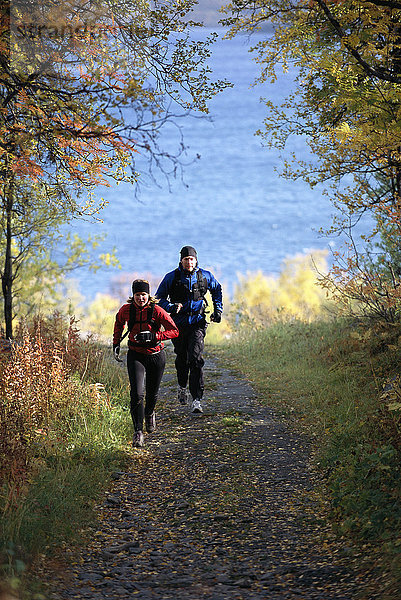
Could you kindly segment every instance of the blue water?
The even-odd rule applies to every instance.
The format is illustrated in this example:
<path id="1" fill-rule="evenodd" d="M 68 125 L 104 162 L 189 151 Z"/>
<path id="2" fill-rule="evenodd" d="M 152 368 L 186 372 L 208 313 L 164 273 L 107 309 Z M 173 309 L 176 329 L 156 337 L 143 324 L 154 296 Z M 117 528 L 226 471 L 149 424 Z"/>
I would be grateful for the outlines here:
<path id="1" fill-rule="evenodd" d="M 277 152 L 263 147 L 260 138 L 253 134 L 262 125 L 266 110 L 260 100 L 261 96 L 277 99 L 286 96 L 293 87 L 293 74 L 281 74 L 276 85 L 267 84 L 255 88 L 249 86 L 259 71 L 248 51 L 249 47 L 244 37 L 230 41 L 220 41 L 215 45 L 210 63 L 217 79 L 224 77 L 234 83 L 234 87 L 223 92 L 210 103 L 211 120 L 189 118 L 182 122 L 185 143 L 189 146 L 188 159 L 199 153 L 202 159 L 186 167 L 184 175 L 185 186 L 180 179 L 171 181 L 170 188 L 159 176 L 160 187 L 150 181 L 142 190 L 139 200 L 135 198 L 132 188 L 126 185 L 105 190 L 104 197 L 109 203 L 102 214 L 103 223 L 96 225 L 75 221 L 74 230 L 83 235 L 106 232 L 107 236 L 102 252 L 115 247 L 123 270 L 101 269 L 94 274 L 84 269 L 74 275 L 86 299 L 91 300 L 97 292 L 108 292 L 115 278 L 124 273 L 148 276 L 152 273 L 156 281 L 178 264 L 180 247 L 190 244 L 197 249 L 200 265 L 213 271 L 224 285 L 226 293 L 230 294 L 239 274 L 261 270 L 267 274 L 278 274 L 283 259 L 298 253 L 338 246 L 338 239 L 323 237 L 318 234 L 319 227 L 329 227 L 333 212 L 332 206 L 317 187 L 312 190 L 303 182 L 287 182 L 274 171 L 282 165 Z M 165 134 L 166 143 L 170 146 L 177 137 L 172 127 Z M 299 138 L 291 147 L 305 154 L 308 150 Z"/>

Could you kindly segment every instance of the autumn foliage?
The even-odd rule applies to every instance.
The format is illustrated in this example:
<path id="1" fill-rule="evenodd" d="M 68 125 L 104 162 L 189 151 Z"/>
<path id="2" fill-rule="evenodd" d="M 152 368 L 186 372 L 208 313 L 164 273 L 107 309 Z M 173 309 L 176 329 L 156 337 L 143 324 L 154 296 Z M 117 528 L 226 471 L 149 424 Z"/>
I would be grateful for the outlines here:
<path id="1" fill-rule="evenodd" d="M 227 18 L 225 23 L 231 26 L 231 36 L 241 31 L 254 32 L 266 24 L 273 28 L 273 35 L 259 35 L 253 47 L 260 69 L 259 83 L 276 80 L 277 69 L 291 72 L 296 78 L 295 90 L 280 106 L 266 97 L 267 116 L 259 133 L 268 144 L 283 153 L 283 175 L 295 181 L 301 177 L 313 187 L 319 185 L 332 201 L 336 211 L 330 233 L 351 235 L 352 240 L 335 258 L 331 285 L 326 278 L 324 284 L 363 308 L 364 314 L 391 320 L 399 318 L 399 270 L 401 219 L 401 8 L 399 3 L 391 1 L 312 0 L 306 3 L 275 0 L 256 0 L 252 3 L 235 0 L 226 8 Z M 311 150 L 310 160 L 291 151 L 291 140 L 303 135 Z M 361 239 L 354 232 L 361 220 L 365 222 Z"/>
<path id="2" fill-rule="evenodd" d="M 0 226 L 3 232 L 0 259 L 6 338 L 12 338 L 13 304 L 20 267 L 26 259 L 28 247 L 38 230 L 43 236 L 43 223 L 66 222 L 84 215 L 97 215 L 105 202 L 94 195 L 96 186 L 122 182 L 137 183 L 139 170 L 152 174 L 157 167 L 166 176 L 180 170 L 180 156 L 184 149 L 177 120 L 188 110 L 208 111 L 206 101 L 225 85 L 221 82 L 210 83 L 205 62 L 212 37 L 202 41 L 190 41 L 188 31 L 191 21 L 185 17 L 194 0 L 157 2 L 152 5 L 145 1 L 92 3 L 76 0 L 62 2 L 48 0 L 38 3 L 27 0 L 3 3 L 0 12 L 0 168 L 3 174 L 0 189 Z M 173 122 L 176 126 L 178 142 L 173 150 L 160 147 L 160 132 L 164 124 Z M 139 154 L 141 158 L 141 170 L 136 166 Z"/>
<path id="3" fill-rule="evenodd" d="M 47 322 L 37 320 L 30 331 L 22 331 L 17 337 L 10 352 L 3 352 L 0 361 L 0 483 L 8 482 L 13 495 L 21 492 L 28 477 L 35 465 L 35 458 L 39 449 L 51 448 L 55 443 L 58 447 L 65 445 L 69 431 L 78 415 L 110 408 L 108 397 L 102 385 L 91 382 L 84 384 L 80 381 L 90 366 L 88 361 L 96 362 L 99 358 L 90 339 L 82 340 L 72 319 L 68 327 L 60 315 L 55 315 Z"/>
<path id="4" fill-rule="evenodd" d="M 327 315 L 326 309 L 330 306 L 326 294 L 318 284 L 319 273 L 327 273 L 326 252 L 315 250 L 309 255 L 298 255 L 287 258 L 283 261 L 279 276 L 267 276 L 261 272 L 249 273 L 245 276 L 240 276 L 239 283 L 235 286 L 233 300 L 228 310 L 228 319 L 233 332 L 242 327 L 263 328 L 274 323 L 299 320 L 309 322 Z"/>

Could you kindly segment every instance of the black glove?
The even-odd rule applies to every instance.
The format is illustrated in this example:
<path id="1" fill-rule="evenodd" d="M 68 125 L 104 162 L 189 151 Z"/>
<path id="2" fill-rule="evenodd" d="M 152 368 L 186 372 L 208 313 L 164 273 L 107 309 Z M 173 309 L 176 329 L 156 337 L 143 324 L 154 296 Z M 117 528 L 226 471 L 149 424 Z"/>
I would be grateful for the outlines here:
<path id="1" fill-rule="evenodd" d="M 115 359 L 119 362 L 122 362 L 122 360 L 119 356 L 120 352 L 120 345 L 118 344 L 113 344 L 113 355 Z"/>
<path id="2" fill-rule="evenodd" d="M 156 343 L 156 336 L 155 332 L 151 331 L 141 331 L 143 332 L 138 332 L 135 337 L 135 341 L 140 345 L 147 346 L 154 346 Z"/>
<path id="3" fill-rule="evenodd" d="M 212 322 L 219 323 L 221 322 L 221 312 L 215 310 L 211 316 L 210 318 Z"/>

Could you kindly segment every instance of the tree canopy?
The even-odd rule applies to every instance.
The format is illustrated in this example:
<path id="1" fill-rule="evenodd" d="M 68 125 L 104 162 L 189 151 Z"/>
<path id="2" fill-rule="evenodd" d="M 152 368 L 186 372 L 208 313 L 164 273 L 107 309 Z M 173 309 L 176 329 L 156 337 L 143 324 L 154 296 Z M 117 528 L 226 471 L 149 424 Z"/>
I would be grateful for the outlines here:
<path id="1" fill-rule="evenodd" d="M 387 248 L 383 254 L 383 248 L 360 255 L 352 238 L 345 262 L 334 275 L 347 285 L 352 282 L 356 295 L 382 293 L 386 303 L 398 303 L 398 283 L 393 277 L 379 279 L 378 265 L 388 264 L 399 253 L 401 225 L 401 3 L 383 0 L 311 0 L 306 3 L 295 0 L 234 0 L 226 9 L 227 16 L 225 23 L 231 27 L 231 36 L 241 31 L 254 32 L 267 23 L 272 25 L 273 33 L 263 37 L 254 47 L 261 70 L 258 82 L 275 81 L 278 68 L 288 69 L 295 66 L 297 87 L 293 94 L 279 107 L 267 98 L 268 115 L 260 132 L 266 143 L 281 149 L 289 146 L 293 135 L 305 135 L 313 155 L 312 161 L 296 156 L 286 161 L 283 172 L 285 176 L 295 179 L 301 177 L 312 185 L 325 184 L 327 192 L 339 211 L 333 223 L 333 231 L 348 230 L 367 212 L 373 216 L 376 226 L 366 241 L 374 243 L 375 238 L 386 230 Z M 384 279 L 391 289 L 383 290 Z"/>
<path id="2" fill-rule="evenodd" d="M 4 266 L 1 270 L 6 320 L 6 336 L 11 337 L 13 266 L 13 242 L 15 219 L 19 220 L 19 231 L 25 214 L 25 189 L 37 195 L 36 214 L 43 217 L 47 210 L 60 212 L 63 218 L 94 214 L 102 207 L 92 194 L 95 186 L 113 181 L 137 181 L 136 155 L 147 155 L 151 167 L 155 164 L 163 170 L 166 164 L 176 165 L 182 148 L 178 147 L 178 154 L 172 154 L 159 147 L 159 133 L 162 125 L 174 119 L 173 103 L 188 110 L 207 111 L 207 99 L 224 86 L 223 82 L 210 83 L 206 61 L 211 38 L 203 42 L 191 41 L 189 34 L 194 23 L 188 18 L 194 0 L 162 1 L 151 4 L 143 0 L 104 1 L 68 0 L 60 4 L 55 0 L 18 0 L 2 4 L 0 40 L 0 167 L 3 176 L 0 193 L 4 236 Z"/>

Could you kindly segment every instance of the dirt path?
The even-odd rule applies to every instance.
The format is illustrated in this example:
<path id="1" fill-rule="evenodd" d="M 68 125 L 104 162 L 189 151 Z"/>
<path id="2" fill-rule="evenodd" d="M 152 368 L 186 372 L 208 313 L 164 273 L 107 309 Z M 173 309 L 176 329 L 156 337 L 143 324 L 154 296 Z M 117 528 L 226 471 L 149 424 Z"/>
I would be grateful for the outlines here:
<path id="1" fill-rule="evenodd" d="M 270 410 L 259 403 L 250 385 L 221 368 L 209 357 L 206 366 L 205 414 L 201 417 L 190 416 L 189 407 L 180 407 L 175 398 L 176 384 L 173 372 L 166 373 L 157 413 L 158 427 L 156 432 L 146 436 L 144 449 L 133 451 L 135 456 L 130 471 L 114 474 L 115 480 L 112 489 L 99 507 L 98 521 L 91 535 L 92 542 L 77 557 L 66 555 L 70 565 L 66 572 L 54 578 L 49 596 L 53 599 L 101 599 L 140 598 L 144 600 L 227 600 L 343 600 L 380 598 L 372 591 L 359 595 L 367 582 L 366 575 L 354 568 L 347 548 L 338 545 L 319 516 L 319 508 L 314 499 L 315 476 L 309 464 L 309 446 L 307 440 L 289 430 Z"/>

